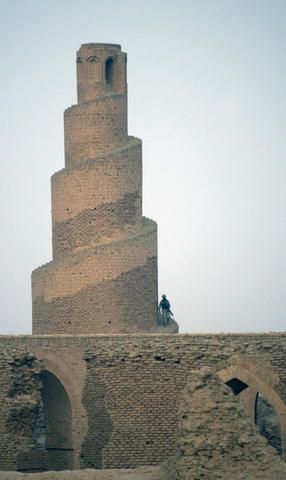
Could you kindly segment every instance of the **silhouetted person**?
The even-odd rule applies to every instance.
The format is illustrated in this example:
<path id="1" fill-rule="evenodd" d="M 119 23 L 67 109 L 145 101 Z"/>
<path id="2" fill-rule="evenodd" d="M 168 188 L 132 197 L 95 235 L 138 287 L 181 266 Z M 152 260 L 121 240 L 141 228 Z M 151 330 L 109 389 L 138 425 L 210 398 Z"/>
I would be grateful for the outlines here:
<path id="1" fill-rule="evenodd" d="M 173 318 L 173 314 L 170 308 L 171 308 L 171 306 L 165 294 L 164 295 L 163 293 L 162 298 L 159 304 L 159 318 L 163 320 L 162 321 L 163 325 L 168 325 L 171 315 Z"/>

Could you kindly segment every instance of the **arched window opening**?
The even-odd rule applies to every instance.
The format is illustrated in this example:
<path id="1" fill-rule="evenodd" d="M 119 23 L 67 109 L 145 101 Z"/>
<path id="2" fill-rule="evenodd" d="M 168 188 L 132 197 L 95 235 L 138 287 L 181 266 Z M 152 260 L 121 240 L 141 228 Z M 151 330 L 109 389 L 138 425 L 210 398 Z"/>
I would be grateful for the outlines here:
<path id="1" fill-rule="evenodd" d="M 97 57 L 95 56 L 91 56 L 87 58 L 87 62 L 93 63 L 91 62 L 97 63 Z"/>
<path id="2" fill-rule="evenodd" d="M 112 86 L 114 79 L 114 62 L 112 58 L 108 58 L 105 64 L 105 73 L 106 83 L 111 86 Z"/>
<path id="3" fill-rule="evenodd" d="M 101 65 L 97 57 L 95 56 L 91 56 L 86 59 L 87 78 L 88 82 L 92 84 L 95 82 L 99 82 L 101 77 Z"/>
<path id="4" fill-rule="evenodd" d="M 277 414 L 275 410 L 269 402 L 258 392 L 256 396 L 255 409 L 255 422 L 259 430 L 261 435 L 265 437 L 268 442 L 272 447 L 276 449 L 279 455 L 282 455 L 281 433 L 281 429 L 279 419 Z"/>
<path id="5" fill-rule="evenodd" d="M 234 394 L 237 395 L 247 388 L 248 387 L 247 384 L 236 378 L 234 378 L 230 380 L 225 383 L 232 389 Z"/>
<path id="6" fill-rule="evenodd" d="M 252 422 L 256 424 L 261 435 L 265 437 L 269 444 L 276 449 L 279 455 L 282 455 L 281 426 L 280 425 L 279 418 L 275 410 L 272 406 L 262 394 L 256 391 L 240 379 L 236 378 L 233 378 L 225 382 L 232 390 L 237 397 L 247 417 L 251 419 Z"/>
<path id="7" fill-rule="evenodd" d="M 80 82 L 84 81 L 85 77 L 85 66 L 82 60 L 82 58 L 78 57 L 77 58 L 77 74 L 78 82 Z"/>
<path id="8" fill-rule="evenodd" d="M 45 439 L 45 446 L 47 453 L 47 470 L 64 470 L 73 468 L 73 453 L 72 430 L 72 417 L 71 404 L 67 393 L 64 387 L 57 377 L 48 371 L 45 371 L 41 376 L 43 387 L 42 392 L 42 396 L 44 411 L 44 419 L 45 427 L 44 431 Z"/>

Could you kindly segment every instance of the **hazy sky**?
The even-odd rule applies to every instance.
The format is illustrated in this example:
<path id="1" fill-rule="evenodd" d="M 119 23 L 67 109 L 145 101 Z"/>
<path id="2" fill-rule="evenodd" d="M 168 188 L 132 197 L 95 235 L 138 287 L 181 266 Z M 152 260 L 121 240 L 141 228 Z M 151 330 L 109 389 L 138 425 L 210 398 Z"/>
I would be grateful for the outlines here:
<path id="1" fill-rule="evenodd" d="M 75 53 L 82 43 L 93 42 L 120 43 L 128 55 L 129 110 L 129 133 L 143 139 L 144 193 L 144 214 L 159 222 L 159 293 L 167 293 L 182 332 L 258 331 L 285 330 L 286 318 L 286 157 L 286 93 L 286 0 L 179 0 L 175 1 L 139 0 L 80 0 L 0 0 L 1 98 L 0 121 L 1 169 L 1 224 L 0 247 L 1 256 L 0 333 L 23 333 L 31 331 L 31 271 L 51 258 L 50 176 L 64 166 L 63 139 L 63 110 L 76 102 Z"/>

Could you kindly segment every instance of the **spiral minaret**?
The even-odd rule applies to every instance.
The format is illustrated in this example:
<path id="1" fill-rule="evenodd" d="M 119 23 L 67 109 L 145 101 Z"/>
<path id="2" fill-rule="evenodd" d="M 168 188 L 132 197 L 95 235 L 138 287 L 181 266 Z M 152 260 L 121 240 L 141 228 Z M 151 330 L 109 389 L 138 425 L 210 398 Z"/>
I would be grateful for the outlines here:
<path id="1" fill-rule="evenodd" d="M 104 334 L 140 332 L 156 330 L 157 314 L 157 230 L 155 221 L 142 217 L 142 167 L 141 140 L 127 135 L 127 102 L 126 57 L 118 44 L 83 44 L 77 53 L 77 76 L 78 104 L 66 109 L 64 116 L 65 144 L 65 168 L 52 176 L 52 216 L 53 260 L 35 270 L 32 275 L 33 334 Z"/>

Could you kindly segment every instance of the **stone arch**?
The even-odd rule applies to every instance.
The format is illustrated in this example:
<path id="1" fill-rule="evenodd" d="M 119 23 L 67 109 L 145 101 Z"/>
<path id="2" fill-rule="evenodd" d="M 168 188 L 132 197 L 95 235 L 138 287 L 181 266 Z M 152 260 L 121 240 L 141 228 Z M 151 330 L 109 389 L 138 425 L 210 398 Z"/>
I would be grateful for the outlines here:
<path id="1" fill-rule="evenodd" d="M 273 372 L 267 371 L 267 381 L 261 378 L 257 373 L 253 372 L 238 364 L 228 366 L 217 372 L 222 381 L 230 386 L 236 395 L 249 385 L 255 392 L 260 392 L 273 407 L 278 415 L 281 429 L 281 435 L 282 457 L 285 462 L 286 460 L 286 406 L 278 394 L 273 388 L 276 383 L 277 385 L 277 377 Z"/>
<path id="2" fill-rule="evenodd" d="M 47 462 L 48 470 L 60 470 L 73 469 L 74 451 L 73 445 L 72 422 L 72 412 L 70 399 L 61 381 L 53 374 L 48 370 L 44 370 L 41 375 L 42 385 L 43 385 L 42 392 L 43 407 L 45 419 L 45 448 L 47 452 Z"/>
<path id="3" fill-rule="evenodd" d="M 44 351 L 38 351 L 36 354 L 38 359 L 42 360 L 44 368 L 43 375 L 46 375 L 46 372 L 54 377 L 62 386 L 57 385 L 59 395 L 66 393 L 68 400 L 64 400 L 66 406 L 70 405 L 70 413 L 67 414 L 66 421 L 68 420 L 68 415 L 70 418 L 71 435 L 69 440 L 67 439 L 66 447 L 72 451 L 70 462 L 71 468 L 78 469 L 80 468 L 80 450 L 87 431 L 87 417 L 85 409 L 82 404 L 81 399 L 81 395 L 82 393 L 80 384 L 76 381 L 74 376 L 65 362 L 53 352 Z M 48 378 L 53 381 L 52 377 Z"/>

